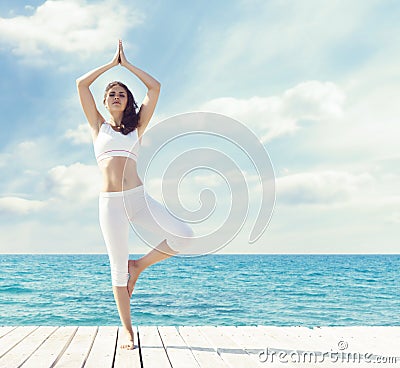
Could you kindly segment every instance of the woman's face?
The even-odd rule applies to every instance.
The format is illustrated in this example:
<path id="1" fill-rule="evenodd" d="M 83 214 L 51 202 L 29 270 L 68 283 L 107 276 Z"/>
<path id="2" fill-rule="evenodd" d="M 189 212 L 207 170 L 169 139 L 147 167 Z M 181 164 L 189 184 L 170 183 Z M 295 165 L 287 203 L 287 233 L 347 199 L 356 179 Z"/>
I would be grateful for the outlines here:
<path id="1" fill-rule="evenodd" d="M 107 109 L 111 112 L 112 111 L 119 111 L 123 112 L 125 110 L 127 103 L 128 98 L 127 95 L 126 90 L 122 87 L 118 85 L 117 85 L 113 87 L 107 92 L 107 95 L 105 101 L 105 105 Z"/>

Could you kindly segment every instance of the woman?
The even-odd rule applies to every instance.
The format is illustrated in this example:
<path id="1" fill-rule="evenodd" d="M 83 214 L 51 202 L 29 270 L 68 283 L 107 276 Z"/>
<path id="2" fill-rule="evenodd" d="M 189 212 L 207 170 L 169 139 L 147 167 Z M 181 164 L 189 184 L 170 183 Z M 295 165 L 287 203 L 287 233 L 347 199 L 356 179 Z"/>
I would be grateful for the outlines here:
<path id="1" fill-rule="evenodd" d="M 114 296 L 125 335 L 121 348 L 134 349 L 134 341 L 130 310 L 130 300 L 137 280 L 141 272 L 149 266 L 184 250 L 193 234 L 192 230 L 187 224 L 180 222 L 174 217 L 160 204 L 147 194 L 137 173 L 136 161 L 141 138 L 154 112 L 160 91 L 160 83 L 148 74 L 128 62 L 120 39 L 115 55 L 110 62 L 93 70 L 77 79 L 77 88 L 82 107 L 91 129 L 96 157 L 103 179 L 102 191 L 99 196 L 99 221 L 109 256 Z M 139 78 L 147 88 L 147 93 L 138 111 L 133 95 L 122 82 L 112 82 L 106 87 L 103 103 L 111 116 L 107 122 L 98 110 L 89 87 L 100 75 L 119 64 L 126 68 Z M 128 242 L 129 228 L 129 220 L 164 236 L 165 240 L 140 259 L 129 260 Z"/>

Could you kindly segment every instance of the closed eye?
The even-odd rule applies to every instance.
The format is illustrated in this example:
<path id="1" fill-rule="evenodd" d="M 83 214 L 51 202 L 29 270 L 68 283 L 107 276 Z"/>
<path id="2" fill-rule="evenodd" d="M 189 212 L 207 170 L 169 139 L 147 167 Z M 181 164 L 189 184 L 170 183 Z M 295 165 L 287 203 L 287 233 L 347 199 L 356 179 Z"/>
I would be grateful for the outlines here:
<path id="1" fill-rule="evenodd" d="M 115 96 L 115 92 L 111 92 L 109 95 L 109 97 L 114 97 Z M 125 97 L 125 95 L 122 91 L 120 94 L 119 92 L 119 97 Z"/>

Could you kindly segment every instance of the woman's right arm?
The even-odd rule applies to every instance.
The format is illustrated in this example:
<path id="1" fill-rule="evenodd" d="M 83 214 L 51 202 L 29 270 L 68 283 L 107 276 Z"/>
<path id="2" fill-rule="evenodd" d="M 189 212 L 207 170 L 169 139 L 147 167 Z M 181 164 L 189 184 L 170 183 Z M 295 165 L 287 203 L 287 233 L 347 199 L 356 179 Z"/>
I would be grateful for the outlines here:
<path id="1" fill-rule="evenodd" d="M 76 83 L 80 100 L 80 102 L 86 117 L 91 127 L 97 132 L 104 119 L 98 110 L 92 94 L 89 87 L 99 76 L 108 70 L 115 66 L 119 65 L 119 45 L 117 51 L 112 61 L 87 73 L 76 80 Z"/>

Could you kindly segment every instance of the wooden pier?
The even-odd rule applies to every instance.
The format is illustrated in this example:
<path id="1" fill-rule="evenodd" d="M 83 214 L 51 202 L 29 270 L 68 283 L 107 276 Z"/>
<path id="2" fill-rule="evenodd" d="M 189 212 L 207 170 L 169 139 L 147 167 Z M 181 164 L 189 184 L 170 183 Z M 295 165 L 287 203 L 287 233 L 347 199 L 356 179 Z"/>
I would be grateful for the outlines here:
<path id="1" fill-rule="evenodd" d="M 119 328 L 115 326 L 2 326 L 0 330 L 0 368 L 47 368 L 51 367 L 90 368 L 132 367 L 165 368 L 210 368 L 295 367 L 400 367 L 400 327 L 314 327 L 232 326 L 139 326 L 135 328 L 135 343 L 137 347 L 130 352 L 119 348 Z"/>

